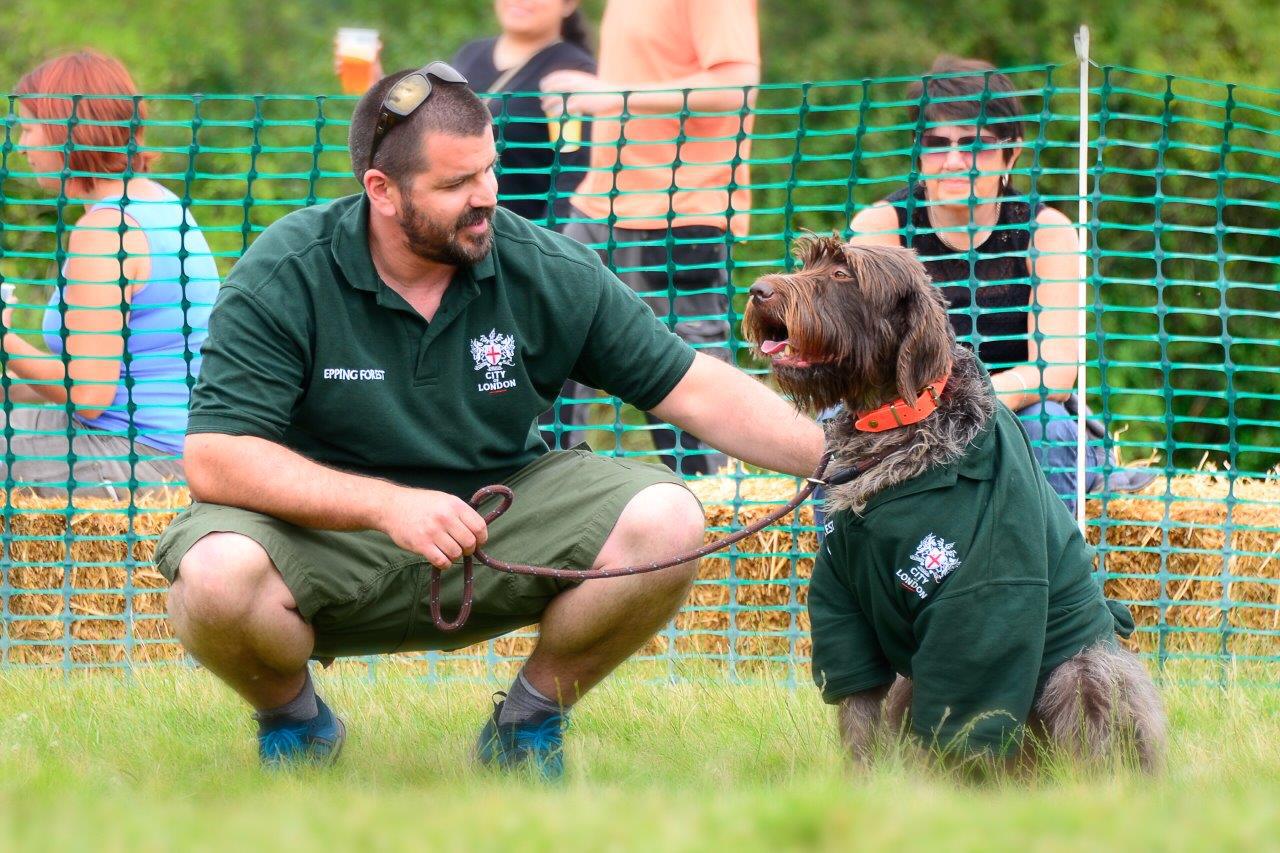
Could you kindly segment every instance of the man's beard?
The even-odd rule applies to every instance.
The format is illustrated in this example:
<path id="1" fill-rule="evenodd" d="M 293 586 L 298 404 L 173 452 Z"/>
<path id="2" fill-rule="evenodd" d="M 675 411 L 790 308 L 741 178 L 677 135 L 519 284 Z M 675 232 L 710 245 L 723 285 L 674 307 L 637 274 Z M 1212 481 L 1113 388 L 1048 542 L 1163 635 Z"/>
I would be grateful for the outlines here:
<path id="1" fill-rule="evenodd" d="M 408 197 L 404 196 L 404 209 L 397 221 L 404 234 L 409 250 L 427 260 L 452 266 L 471 266 L 481 261 L 489 254 L 492 243 L 492 228 L 487 229 L 482 236 L 465 242 L 459 235 L 463 228 L 484 221 L 492 221 L 494 208 L 469 208 L 453 225 L 445 226 L 431 221 L 420 209 L 416 208 Z"/>

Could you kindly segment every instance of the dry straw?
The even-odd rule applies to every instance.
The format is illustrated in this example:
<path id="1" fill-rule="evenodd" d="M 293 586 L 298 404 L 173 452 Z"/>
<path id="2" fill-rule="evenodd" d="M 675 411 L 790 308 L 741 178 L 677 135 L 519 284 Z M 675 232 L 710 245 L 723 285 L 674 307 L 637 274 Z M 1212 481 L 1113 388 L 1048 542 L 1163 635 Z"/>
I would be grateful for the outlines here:
<path id="1" fill-rule="evenodd" d="M 1140 627 L 1164 626 L 1164 649 L 1280 654 L 1280 639 L 1262 632 L 1280 631 L 1280 480 L 1231 480 L 1211 472 L 1153 483 L 1144 493 L 1107 500 L 1102 522 L 1103 501 L 1089 501 L 1091 541 L 1104 534 L 1108 595 L 1131 603 Z M 165 618 L 164 581 L 152 566 L 156 537 L 190 498 L 183 489 L 140 498 L 132 516 L 109 500 L 80 500 L 69 514 L 62 499 L 14 494 L 9 541 L 12 564 L 8 578 L 8 662 L 25 664 L 106 664 L 174 659 L 182 655 Z M 680 653 L 734 661 L 740 665 L 809 655 L 805 596 L 813 559 L 794 555 L 816 549 L 811 508 L 803 507 L 798 518 L 760 532 L 723 556 L 705 560 L 691 599 L 676 621 L 677 632 L 661 632 L 644 651 L 650 654 Z M 795 481 L 779 478 L 708 478 L 693 485 L 706 507 L 710 531 L 751 523 L 791 496 Z M 496 641 L 497 657 L 521 657 L 532 648 L 533 637 L 517 635 Z M 1137 644 L 1151 649 L 1159 634 L 1140 633 Z M 459 654 L 485 654 L 474 647 Z"/>

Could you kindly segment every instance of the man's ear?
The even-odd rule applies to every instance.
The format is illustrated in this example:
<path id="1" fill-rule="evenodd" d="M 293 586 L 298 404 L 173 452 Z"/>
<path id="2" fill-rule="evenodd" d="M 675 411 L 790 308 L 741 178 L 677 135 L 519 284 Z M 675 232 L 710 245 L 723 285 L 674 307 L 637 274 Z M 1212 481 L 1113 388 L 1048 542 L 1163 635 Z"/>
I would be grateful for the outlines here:
<path id="1" fill-rule="evenodd" d="M 373 210 L 384 217 L 395 217 L 401 205 L 401 201 L 399 187 L 384 173 L 377 169 L 370 168 L 366 171 L 363 178 L 363 185 Z"/>

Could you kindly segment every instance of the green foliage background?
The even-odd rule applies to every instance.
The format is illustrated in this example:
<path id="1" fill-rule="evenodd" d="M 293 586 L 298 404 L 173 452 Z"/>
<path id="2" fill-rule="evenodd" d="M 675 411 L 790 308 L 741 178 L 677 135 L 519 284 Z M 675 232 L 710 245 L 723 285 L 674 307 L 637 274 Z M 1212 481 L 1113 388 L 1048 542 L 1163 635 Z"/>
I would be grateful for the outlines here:
<path id="1" fill-rule="evenodd" d="M 1101 327 L 1107 334 L 1089 383 L 1094 407 L 1133 427 L 1123 438 L 1132 455 L 1152 451 L 1178 467 L 1193 466 L 1205 453 L 1245 471 L 1264 471 L 1280 461 L 1280 386 L 1274 320 L 1280 313 L 1275 257 L 1280 254 L 1280 197 L 1275 180 L 1280 98 L 1270 92 L 1118 72 L 1106 80 L 1096 71 L 1092 83 L 1112 90 L 1091 104 L 1107 121 L 1093 130 L 1110 140 L 1093 215 L 1099 219 L 1096 297 L 1109 308 Z M 1280 33 L 1280 6 L 1235 0 L 1060 3 L 1040 0 L 761 0 L 765 83 L 848 80 L 920 74 L 941 51 L 982 57 L 1001 67 L 1054 65 L 1017 74 L 1044 135 L 1040 158 L 1024 155 L 1022 187 L 1034 185 L 1048 202 L 1075 194 L 1075 95 L 1075 76 L 1072 34 L 1081 21 L 1091 25 L 1095 62 L 1280 89 L 1274 45 Z M 488 2 L 258 2 L 214 0 L 192 5 L 145 0 L 89 4 L 47 0 L 10 0 L 0 8 L 0 90 L 7 89 L 23 71 L 62 49 L 91 45 L 122 58 L 146 93 L 333 94 L 332 37 L 338 26 L 373 26 L 383 33 L 385 68 L 417 66 L 495 28 Z M 353 191 L 343 147 L 350 100 L 220 100 L 210 97 L 195 108 L 187 98 L 152 104 L 152 120 L 173 123 L 149 128 L 148 144 L 164 147 L 159 175 L 185 185 L 224 270 L 258 230 L 300 204 Z M 900 82 L 765 90 L 756 129 L 752 238 L 734 251 L 737 284 L 786 259 L 787 241 L 797 230 L 843 228 L 853 210 L 893 190 L 911 170 Z M 56 275 L 50 257 L 58 207 L 6 171 L 26 168 L 10 156 L 0 166 L 1 273 L 29 289 L 48 285 Z M 586 0 L 585 9 L 597 20 L 602 0 Z M 248 126 L 256 117 L 267 122 L 256 135 Z"/>
<path id="2" fill-rule="evenodd" d="M 1280 31 L 1280 6 L 1243 0 L 1133 0 L 1123 3 L 1094 0 L 1072 3 L 1043 0 L 937 0 L 925 4 L 903 0 L 760 0 L 765 81 L 831 80 L 919 73 L 939 51 L 981 56 L 1000 66 L 1069 61 L 1073 56 L 1070 36 L 1080 23 L 1090 24 L 1097 61 L 1280 88 L 1280 66 L 1274 62 L 1274 42 Z M 491 5 L 483 0 L 444 2 L 437 0 L 296 0 L 273 3 L 244 0 L 210 0 L 197 4 L 174 4 L 163 0 L 87 3 L 64 0 L 9 0 L 0 11 L 0 80 L 10 82 L 35 63 L 61 49 L 88 45 L 108 50 L 126 62 L 147 92 L 316 93 L 334 91 L 331 39 L 338 26 L 374 26 L 383 33 L 385 68 L 417 66 L 425 59 L 446 56 L 466 40 L 495 31 Z M 597 21 L 603 0 L 586 0 L 583 6 Z"/>

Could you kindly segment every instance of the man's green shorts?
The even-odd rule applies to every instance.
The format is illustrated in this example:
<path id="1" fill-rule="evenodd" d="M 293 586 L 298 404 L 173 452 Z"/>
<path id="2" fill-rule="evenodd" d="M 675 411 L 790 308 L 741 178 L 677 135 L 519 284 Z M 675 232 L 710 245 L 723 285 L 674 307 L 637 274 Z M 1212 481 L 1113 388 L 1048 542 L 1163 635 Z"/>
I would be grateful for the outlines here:
<path id="1" fill-rule="evenodd" d="M 172 583 L 184 554 L 201 538 L 213 532 L 235 532 L 253 539 L 266 550 L 294 597 L 301 615 L 317 632 L 313 656 L 319 658 L 400 651 L 461 648 L 537 622 L 550 600 L 575 582 L 498 572 L 474 563 L 474 604 L 466 625 L 454 634 L 438 631 L 431 620 L 428 601 L 430 566 L 421 556 L 398 548 L 387 535 L 376 531 L 340 532 L 303 528 L 263 514 L 221 505 L 196 503 L 171 524 L 157 546 L 156 567 Z M 513 506 L 490 526 L 486 552 L 499 559 L 585 570 L 591 567 L 628 502 L 642 489 L 658 483 L 684 483 L 662 466 L 598 456 L 584 449 L 549 452 L 504 481 L 516 493 Z M 458 611 L 463 573 L 458 563 L 443 574 L 443 614 L 451 620 Z"/>

